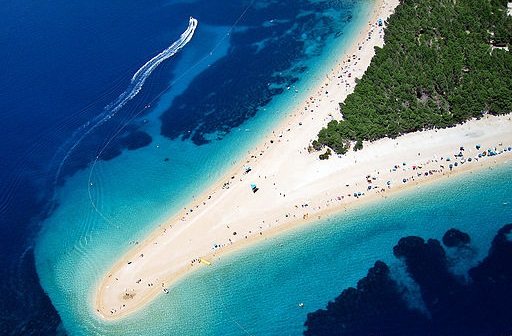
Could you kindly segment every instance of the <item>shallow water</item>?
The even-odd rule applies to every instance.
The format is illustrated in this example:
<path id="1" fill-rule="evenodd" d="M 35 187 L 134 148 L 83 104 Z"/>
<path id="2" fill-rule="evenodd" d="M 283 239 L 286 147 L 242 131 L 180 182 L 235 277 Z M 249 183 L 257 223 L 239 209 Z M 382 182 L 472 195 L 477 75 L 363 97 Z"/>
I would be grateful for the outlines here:
<path id="1" fill-rule="evenodd" d="M 61 143 L 52 159 L 49 176 L 55 208 L 42 223 L 35 247 L 36 264 L 41 283 L 61 317 L 66 330 L 72 334 L 139 334 L 142 327 L 147 334 L 178 333 L 188 334 L 211 330 L 219 323 L 216 319 L 197 325 L 197 311 L 201 311 L 206 321 L 211 314 L 208 302 L 173 305 L 160 309 L 157 302 L 147 309 L 153 319 L 135 315 L 118 324 L 99 322 L 91 308 L 96 286 L 101 277 L 121 255 L 170 216 L 184 206 L 222 175 L 275 125 L 285 117 L 291 100 L 300 101 L 314 77 L 331 67 L 336 59 L 332 55 L 343 51 L 359 27 L 367 21 L 371 8 L 367 2 L 322 2 L 294 1 L 287 4 L 261 1 L 247 3 L 203 2 L 181 2 L 173 1 L 161 6 L 163 15 L 171 15 L 174 29 L 160 34 L 161 49 L 149 49 L 142 65 L 171 44 L 186 29 L 189 14 L 198 19 L 199 24 L 191 40 L 177 54 L 154 69 L 138 94 L 113 113 L 110 103 L 123 98 L 123 91 L 131 93 L 129 80 L 139 68 L 131 65 L 112 90 L 102 96 L 103 108 L 89 107 L 85 111 L 93 116 L 89 119 L 76 115 L 72 121 L 80 125 L 68 133 L 70 137 Z M 263 55 L 282 55 L 270 64 Z M 224 84 L 241 79 L 249 81 L 232 86 Z M 334 39 L 337 30 L 343 36 Z M 157 15 L 153 8 L 150 15 Z"/>
<path id="2" fill-rule="evenodd" d="M 446 230 L 454 227 L 470 234 L 472 241 L 470 245 L 471 254 L 453 264 L 460 270 L 468 270 L 486 255 L 497 229 L 512 221 L 511 190 L 501 182 L 512 177 L 512 166 L 508 164 L 498 169 L 484 170 L 452 178 L 449 182 L 435 183 L 357 207 L 309 225 L 296 228 L 267 240 L 213 261 L 213 265 L 196 271 L 171 287 L 169 295 L 163 295 L 142 311 L 120 322 L 99 323 L 83 315 L 86 324 L 79 327 L 102 334 L 138 334 L 142 325 L 146 334 L 213 334 L 220 333 L 230 335 L 251 334 L 255 335 L 282 334 L 296 335 L 302 332 L 307 313 L 323 308 L 345 288 L 356 285 L 376 260 L 382 260 L 389 264 L 396 278 L 404 277 L 401 264 L 392 254 L 392 249 L 401 237 L 413 235 L 440 240 Z"/>

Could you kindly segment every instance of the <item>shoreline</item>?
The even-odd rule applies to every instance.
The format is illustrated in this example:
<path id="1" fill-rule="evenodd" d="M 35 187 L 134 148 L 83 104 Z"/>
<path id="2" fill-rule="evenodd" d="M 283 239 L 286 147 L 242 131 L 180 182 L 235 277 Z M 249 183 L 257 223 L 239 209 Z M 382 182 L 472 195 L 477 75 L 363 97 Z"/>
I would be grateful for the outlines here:
<path id="1" fill-rule="evenodd" d="M 489 160 L 481 162 L 476 166 L 467 166 L 464 168 L 433 176 L 423 181 L 417 181 L 413 184 L 405 184 L 386 191 L 386 193 L 379 194 L 363 195 L 358 198 L 338 206 L 326 207 L 316 212 L 314 218 L 300 219 L 296 219 L 263 231 L 264 235 L 256 235 L 248 236 L 246 239 L 235 244 L 225 246 L 207 255 L 202 256 L 201 258 L 208 261 L 212 264 L 222 259 L 240 251 L 254 247 L 258 243 L 280 236 L 286 232 L 290 232 L 294 229 L 299 229 L 306 226 L 313 225 L 329 217 L 335 217 L 341 215 L 348 210 L 353 211 L 372 204 L 376 203 L 393 196 L 400 195 L 421 187 L 433 185 L 437 183 L 442 184 L 444 180 L 454 177 L 463 177 L 486 170 L 498 169 L 503 167 L 512 163 L 512 152 L 506 157 L 502 156 L 495 160 Z M 191 267 L 176 274 L 170 282 L 171 285 L 179 281 L 193 271 Z"/>
<path id="2" fill-rule="evenodd" d="M 452 177 L 464 176 L 484 170 L 498 168 L 512 164 L 512 151 L 508 145 L 512 146 L 512 135 L 507 135 L 507 146 L 502 147 L 498 155 L 479 158 L 479 160 L 463 165 L 458 165 L 450 170 L 449 166 L 453 161 L 453 155 L 449 162 L 440 158 L 434 163 L 445 166 L 445 170 L 433 172 L 426 176 L 423 168 L 410 169 L 413 167 L 401 167 L 402 171 L 408 171 L 414 179 L 407 178 L 407 182 L 393 180 L 394 186 L 389 188 L 384 188 L 375 192 L 373 190 L 369 193 L 361 192 L 356 198 L 355 194 L 349 193 L 340 200 L 333 198 L 323 201 L 324 206 L 313 210 L 314 216 L 303 218 L 296 217 L 283 223 L 261 230 L 265 235 L 259 235 L 254 232 L 235 244 L 224 245 L 200 258 L 206 260 L 219 260 L 221 256 L 225 256 L 251 246 L 256 243 L 279 235 L 291 229 L 307 225 L 313 225 L 317 221 L 324 219 L 324 217 L 340 215 L 347 210 L 365 206 L 383 199 L 429 185 L 441 182 Z M 506 120 L 512 130 L 512 115 L 494 116 L 487 117 L 495 121 Z M 172 278 L 171 283 L 177 282 L 184 275 L 188 274 L 193 267 L 190 267 Z M 474 119 L 455 127 L 461 127 L 468 123 L 478 123 L 482 121 Z M 424 132 L 420 131 L 408 135 L 418 135 Z M 335 204 L 338 200 L 341 203 Z"/>
<path id="3" fill-rule="evenodd" d="M 343 101 L 355 85 L 355 78 L 360 78 L 368 66 L 373 55 L 373 45 L 383 46 L 382 27 L 375 26 L 378 18 L 386 19 L 398 4 L 397 0 L 388 1 L 378 0 L 369 24 L 339 62 L 319 84 L 308 100 L 304 102 L 269 135 L 223 179 L 170 220 L 165 223 L 120 259 L 99 284 L 93 304 L 96 313 L 105 320 L 116 320 L 133 313 L 167 290 L 170 285 L 199 266 L 201 258 L 207 260 L 236 250 L 292 227 L 315 221 L 314 217 L 343 211 L 346 207 L 372 200 L 445 176 L 449 168 L 438 174 L 439 164 L 449 165 L 444 157 L 435 158 L 436 154 L 452 156 L 462 142 L 473 156 L 473 140 L 482 142 L 484 149 L 497 146 L 496 137 L 506 141 L 505 145 L 512 145 L 510 117 L 486 117 L 479 121 L 473 120 L 451 129 L 426 131 L 407 134 L 396 139 L 385 139 L 365 144 L 364 151 L 347 153 L 344 157 L 320 161 L 317 153 L 308 153 L 307 145 L 336 113 L 340 118 L 338 102 Z M 477 163 L 465 162 L 454 170 L 461 171 L 493 164 L 494 160 L 486 157 Z M 420 165 L 416 160 L 421 161 L 422 173 L 437 170 L 424 179 L 414 175 L 420 171 L 409 167 Z M 511 158 L 512 153 L 507 151 L 505 155 L 493 156 L 501 163 Z M 252 183 L 258 187 L 257 193 L 251 190 Z M 365 184 L 365 176 L 372 184 Z M 403 183 L 403 178 L 412 179 Z"/>

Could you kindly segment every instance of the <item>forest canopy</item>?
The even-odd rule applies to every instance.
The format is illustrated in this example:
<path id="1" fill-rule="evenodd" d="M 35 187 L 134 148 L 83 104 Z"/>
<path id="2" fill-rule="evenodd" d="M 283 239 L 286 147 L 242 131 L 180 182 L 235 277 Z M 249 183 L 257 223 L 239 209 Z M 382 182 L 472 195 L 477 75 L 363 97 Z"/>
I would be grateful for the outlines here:
<path id="1" fill-rule="evenodd" d="M 401 0 L 394 13 L 388 20 L 385 30 L 385 44 L 383 48 L 375 47 L 376 54 L 362 78 L 358 80 L 355 89 L 339 107 L 344 119 L 340 121 L 334 120 L 321 130 L 312 145 L 317 151 L 326 146 L 339 154 L 345 153 L 353 143 L 361 144 L 362 140 L 374 140 L 385 137 L 396 137 L 405 133 L 426 129 L 451 127 L 472 118 L 479 118 L 486 113 L 495 115 L 511 113 L 512 109 L 512 56 L 509 50 L 512 40 L 512 17 L 507 15 L 507 0 Z"/>

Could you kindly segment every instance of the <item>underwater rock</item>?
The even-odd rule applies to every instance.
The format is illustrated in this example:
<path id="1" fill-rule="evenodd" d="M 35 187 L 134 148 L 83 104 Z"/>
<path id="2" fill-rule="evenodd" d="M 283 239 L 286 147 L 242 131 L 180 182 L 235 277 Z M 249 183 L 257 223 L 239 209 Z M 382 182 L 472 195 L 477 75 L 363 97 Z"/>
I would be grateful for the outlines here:
<path id="1" fill-rule="evenodd" d="M 343 291 L 340 296 L 336 298 L 334 302 L 329 302 L 326 310 L 318 310 L 317 312 L 308 314 L 306 325 L 309 329 L 303 334 L 308 335 L 362 335 L 381 334 L 385 330 L 392 331 L 405 325 L 409 326 L 408 330 L 416 330 L 419 321 L 427 322 L 427 318 L 418 311 L 409 310 L 407 303 L 403 298 L 396 282 L 390 278 L 390 272 L 388 267 L 383 261 L 377 261 L 369 271 L 367 276 L 358 282 L 357 288 L 349 288 Z"/>
<path id="2" fill-rule="evenodd" d="M 448 247 L 460 247 L 466 245 L 470 243 L 470 236 L 466 233 L 454 228 L 452 228 L 445 233 L 442 239 L 444 245 Z"/>
<path id="3" fill-rule="evenodd" d="M 327 304 L 327 308 L 307 314 L 305 335 L 451 335 L 504 335 L 512 334 L 512 256 L 512 223 L 501 228 L 493 241 L 487 257 L 478 265 L 469 270 L 470 281 L 465 281 L 450 272 L 447 265 L 446 254 L 439 241 L 432 239 L 426 241 L 422 238 L 413 236 L 401 238 L 393 250 L 395 256 L 403 261 L 409 275 L 419 287 L 426 311 L 417 310 L 407 303 L 407 290 L 401 287 L 390 275 L 389 267 L 380 260 L 368 271 L 368 275 L 359 281 L 357 287 L 345 289 L 334 301 Z M 468 235 L 459 231 L 449 230 L 445 236 L 455 237 L 455 247 L 470 240 Z"/>

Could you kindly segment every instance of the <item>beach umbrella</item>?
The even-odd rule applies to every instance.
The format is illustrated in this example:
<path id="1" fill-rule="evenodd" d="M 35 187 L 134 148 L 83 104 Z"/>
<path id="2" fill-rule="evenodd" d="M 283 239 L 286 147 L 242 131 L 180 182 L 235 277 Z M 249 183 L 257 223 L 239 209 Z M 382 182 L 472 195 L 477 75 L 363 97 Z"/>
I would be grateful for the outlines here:
<path id="1" fill-rule="evenodd" d="M 477 150 L 481 148 L 481 145 L 479 144 L 477 144 L 476 147 Z"/>
<path id="2" fill-rule="evenodd" d="M 387 185 L 390 185 L 391 183 L 392 182 L 388 180 L 387 183 Z"/>
<path id="3" fill-rule="evenodd" d="M 403 178 L 403 183 L 406 183 L 407 181 L 407 179 L 405 178 Z"/>

